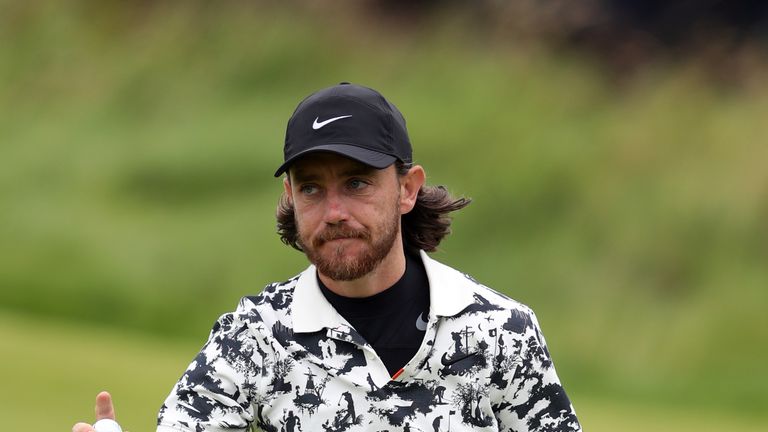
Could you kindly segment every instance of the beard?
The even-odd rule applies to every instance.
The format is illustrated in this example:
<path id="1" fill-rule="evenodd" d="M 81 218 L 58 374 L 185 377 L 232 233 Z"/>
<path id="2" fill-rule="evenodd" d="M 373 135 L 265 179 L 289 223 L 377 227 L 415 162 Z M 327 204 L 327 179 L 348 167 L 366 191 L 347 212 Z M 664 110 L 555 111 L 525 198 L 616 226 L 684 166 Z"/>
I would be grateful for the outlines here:
<path id="1" fill-rule="evenodd" d="M 310 240 L 299 228 L 299 243 L 311 263 L 315 265 L 319 272 L 332 280 L 341 281 L 349 281 L 361 278 L 374 270 L 390 252 L 396 240 L 400 227 L 400 215 L 396 208 L 387 215 L 381 227 L 381 232 L 374 237 L 370 230 L 363 228 L 357 230 L 342 224 L 328 226 L 316 236 Z M 365 245 L 364 250 L 356 252 L 351 251 L 350 245 L 340 244 L 323 252 L 319 250 L 328 242 L 337 239 L 360 239 Z"/>

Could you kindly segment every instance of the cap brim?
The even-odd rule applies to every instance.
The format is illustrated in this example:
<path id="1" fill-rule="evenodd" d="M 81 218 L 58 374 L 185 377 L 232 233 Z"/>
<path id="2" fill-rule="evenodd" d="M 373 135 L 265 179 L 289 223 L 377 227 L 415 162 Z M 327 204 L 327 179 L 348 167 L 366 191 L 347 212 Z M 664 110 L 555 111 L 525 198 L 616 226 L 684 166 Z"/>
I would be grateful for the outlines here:
<path id="1" fill-rule="evenodd" d="M 393 156 L 360 147 L 346 144 L 328 144 L 311 148 L 294 155 L 283 163 L 273 175 L 278 177 L 288 170 L 289 166 L 298 159 L 309 154 L 321 152 L 325 152 L 334 153 L 357 161 L 378 169 L 382 169 L 387 167 L 395 162 L 397 158 Z"/>

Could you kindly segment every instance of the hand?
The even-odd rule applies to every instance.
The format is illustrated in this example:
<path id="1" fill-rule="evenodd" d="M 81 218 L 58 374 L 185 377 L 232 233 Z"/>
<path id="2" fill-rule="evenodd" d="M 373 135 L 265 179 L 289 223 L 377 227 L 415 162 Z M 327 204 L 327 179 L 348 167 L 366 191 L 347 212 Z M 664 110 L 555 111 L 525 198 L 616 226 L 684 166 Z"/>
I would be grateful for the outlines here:
<path id="1" fill-rule="evenodd" d="M 95 412 L 96 416 L 96 421 L 103 419 L 115 419 L 114 409 L 111 396 L 108 392 L 105 391 L 98 394 L 96 398 Z M 74 425 L 71 432 L 94 432 L 96 431 L 91 424 L 81 422 Z"/>

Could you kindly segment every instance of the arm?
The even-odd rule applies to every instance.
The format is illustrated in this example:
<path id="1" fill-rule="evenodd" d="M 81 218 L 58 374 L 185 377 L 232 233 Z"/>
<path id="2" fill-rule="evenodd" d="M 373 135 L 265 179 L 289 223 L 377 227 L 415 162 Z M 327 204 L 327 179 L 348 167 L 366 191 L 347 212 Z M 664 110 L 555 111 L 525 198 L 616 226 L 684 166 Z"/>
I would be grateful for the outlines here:
<path id="1" fill-rule="evenodd" d="M 521 318 L 526 323 L 521 333 L 510 331 L 508 335 L 510 353 L 504 361 L 508 363 L 501 382 L 506 383 L 506 388 L 494 387 L 491 392 L 493 407 L 500 431 L 564 431 L 582 431 L 571 403 L 560 382 L 536 318 L 532 311 L 528 310 Z"/>
<path id="2" fill-rule="evenodd" d="M 236 313 L 223 315 L 213 327 L 209 339 L 177 383 L 161 408 L 158 420 L 158 432 L 173 432 L 202 430 L 211 431 L 246 431 L 254 420 L 254 412 L 252 402 L 260 373 L 261 355 L 256 348 L 257 341 L 253 338 L 246 321 L 242 315 Z"/>

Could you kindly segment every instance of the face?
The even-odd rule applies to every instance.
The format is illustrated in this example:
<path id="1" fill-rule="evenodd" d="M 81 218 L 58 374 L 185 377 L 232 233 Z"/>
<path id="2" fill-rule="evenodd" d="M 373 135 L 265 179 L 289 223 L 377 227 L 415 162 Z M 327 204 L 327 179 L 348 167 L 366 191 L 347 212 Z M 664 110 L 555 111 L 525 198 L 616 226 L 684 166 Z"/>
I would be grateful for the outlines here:
<path id="1" fill-rule="evenodd" d="M 334 280 L 347 281 L 357 279 L 373 271 L 392 250 L 395 243 L 400 244 L 400 218 L 403 205 L 401 198 L 401 184 L 393 166 L 380 170 L 328 152 L 306 156 L 293 164 L 289 172 L 290 180 L 285 182 L 286 192 L 293 201 L 300 245 L 309 259 L 318 269 L 320 273 Z"/>

